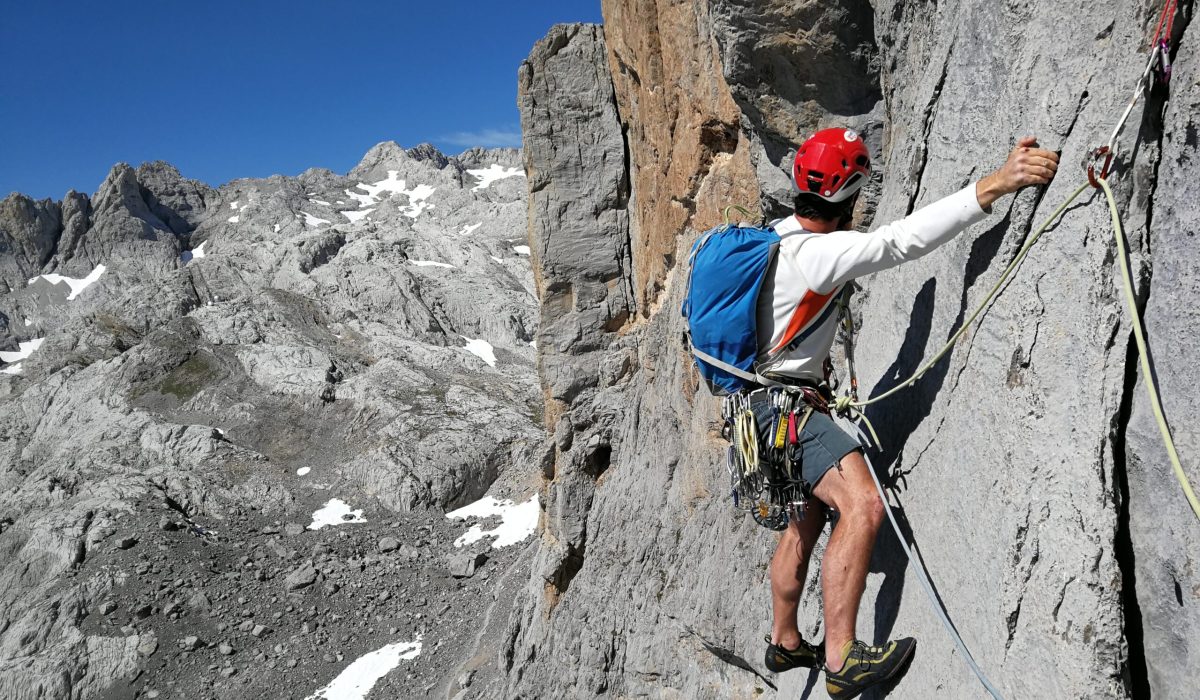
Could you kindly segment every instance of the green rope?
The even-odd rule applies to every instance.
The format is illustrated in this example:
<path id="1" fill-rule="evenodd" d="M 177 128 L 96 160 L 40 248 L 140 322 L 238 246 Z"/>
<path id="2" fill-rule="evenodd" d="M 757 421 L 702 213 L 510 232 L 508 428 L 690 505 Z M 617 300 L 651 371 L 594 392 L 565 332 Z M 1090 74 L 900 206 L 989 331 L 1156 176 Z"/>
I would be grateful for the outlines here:
<path id="1" fill-rule="evenodd" d="M 728 227 L 731 223 L 730 213 L 734 210 L 741 212 L 744 216 L 751 217 L 755 216 L 747 209 L 739 205 L 729 205 L 723 210 L 724 222 L 724 226 Z"/>
<path id="2" fill-rule="evenodd" d="M 1144 336 L 1142 317 L 1139 312 L 1131 278 L 1128 252 L 1116 202 L 1107 180 L 1103 177 L 1097 177 L 1098 181 L 1104 192 L 1108 202 L 1119 256 L 1126 301 L 1133 319 L 1133 332 L 1138 349 L 1143 379 L 1149 396 L 1153 412 L 1176 477 L 1196 517 L 1200 520 L 1200 504 L 1182 466 L 1162 407 L 1156 380 L 1149 363 L 1148 345 Z"/>
<path id="3" fill-rule="evenodd" d="M 972 324 L 999 293 L 1024 259 L 1032 247 L 1078 196 L 1089 187 L 1085 182 L 1067 198 L 1053 213 L 1026 241 L 987 295 L 962 325 L 936 354 L 905 381 L 880 395 L 866 400 L 855 400 L 849 396 L 839 396 L 834 403 L 834 408 L 841 413 L 851 409 L 860 409 L 883 400 L 912 385 L 947 354 L 961 338 Z M 860 410 L 855 413 L 862 415 Z"/>

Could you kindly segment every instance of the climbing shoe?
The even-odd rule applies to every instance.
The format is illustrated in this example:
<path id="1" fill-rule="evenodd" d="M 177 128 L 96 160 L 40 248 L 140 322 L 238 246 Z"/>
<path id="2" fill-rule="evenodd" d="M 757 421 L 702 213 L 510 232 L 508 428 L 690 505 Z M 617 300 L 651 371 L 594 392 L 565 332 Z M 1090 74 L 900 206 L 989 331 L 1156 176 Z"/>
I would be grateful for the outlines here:
<path id="1" fill-rule="evenodd" d="M 867 689 L 882 683 L 896 676 L 906 668 L 915 651 L 916 640 L 911 637 L 889 642 L 881 647 L 869 646 L 858 640 L 847 643 L 842 652 L 845 660 L 841 669 L 835 673 L 826 668 L 826 686 L 831 700 L 849 700 L 857 697 Z"/>
<path id="2" fill-rule="evenodd" d="M 771 643 L 769 635 L 764 639 L 768 644 L 765 656 L 765 665 L 771 672 L 780 673 L 799 667 L 814 668 L 824 660 L 824 645 L 814 646 L 801 638 L 798 646 L 795 650 Z"/>

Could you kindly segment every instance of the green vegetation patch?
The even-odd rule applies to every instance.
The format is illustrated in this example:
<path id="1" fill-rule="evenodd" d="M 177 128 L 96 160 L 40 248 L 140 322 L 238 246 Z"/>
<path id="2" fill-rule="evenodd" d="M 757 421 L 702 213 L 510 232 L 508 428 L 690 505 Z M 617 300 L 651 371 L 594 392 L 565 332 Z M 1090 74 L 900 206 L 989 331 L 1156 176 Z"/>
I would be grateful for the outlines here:
<path id="1" fill-rule="evenodd" d="M 211 357 L 204 353 L 197 353 L 163 377 L 157 389 L 162 394 L 174 396 L 182 402 L 188 401 L 207 386 L 215 382 L 220 376 L 220 370 Z"/>

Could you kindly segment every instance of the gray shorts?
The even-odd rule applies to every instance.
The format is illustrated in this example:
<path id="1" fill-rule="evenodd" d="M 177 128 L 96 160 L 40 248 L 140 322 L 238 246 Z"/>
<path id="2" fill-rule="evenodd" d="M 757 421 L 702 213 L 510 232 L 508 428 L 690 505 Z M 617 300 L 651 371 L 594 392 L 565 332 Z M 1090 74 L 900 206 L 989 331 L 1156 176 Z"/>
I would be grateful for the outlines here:
<path id="1" fill-rule="evenodd" d="M 822 477 L 832 468 L 838 465 L 844 456 L 860 448 L 859 442 L 841 429 L 831 417 L 823 413 L 814 411 L 798 436 L 802 453 L 801 476 L 808 484 L 810 489 L 815 487 Z M 765 454 L 775 433 L 774 420 L 770 403 L 765 400 L 753 402 L 752 408 L 757 419 L 760 441 L 760 454 Z"/>

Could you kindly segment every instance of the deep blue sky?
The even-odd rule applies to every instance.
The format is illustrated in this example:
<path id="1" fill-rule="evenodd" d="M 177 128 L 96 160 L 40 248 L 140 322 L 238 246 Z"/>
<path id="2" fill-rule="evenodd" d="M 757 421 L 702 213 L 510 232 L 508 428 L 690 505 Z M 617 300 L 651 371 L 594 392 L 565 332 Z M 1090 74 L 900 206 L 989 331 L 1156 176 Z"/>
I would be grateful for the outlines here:
<path id="1" fill-rule="evenodd" d="M 473 145 L 519 145 L 519 118 L 515 104 L 517 67 L 553 23 L 575 21 L 600 22 L 600 0 L 410 1 L 222 0 L 121 0 L 37 1 L 6 3 L 0 27 L 0 198 L 12 191 L 58 199 L 70 188 L 91 194 L 114 163 L 164 159 L 176 165 L 184 175 L 217 185 L 235 178 L 298 173 L 314 165 L 345 173 L 375 143 L 390 139 L 408 147 L 427 140 L 451 155 Z"/>

